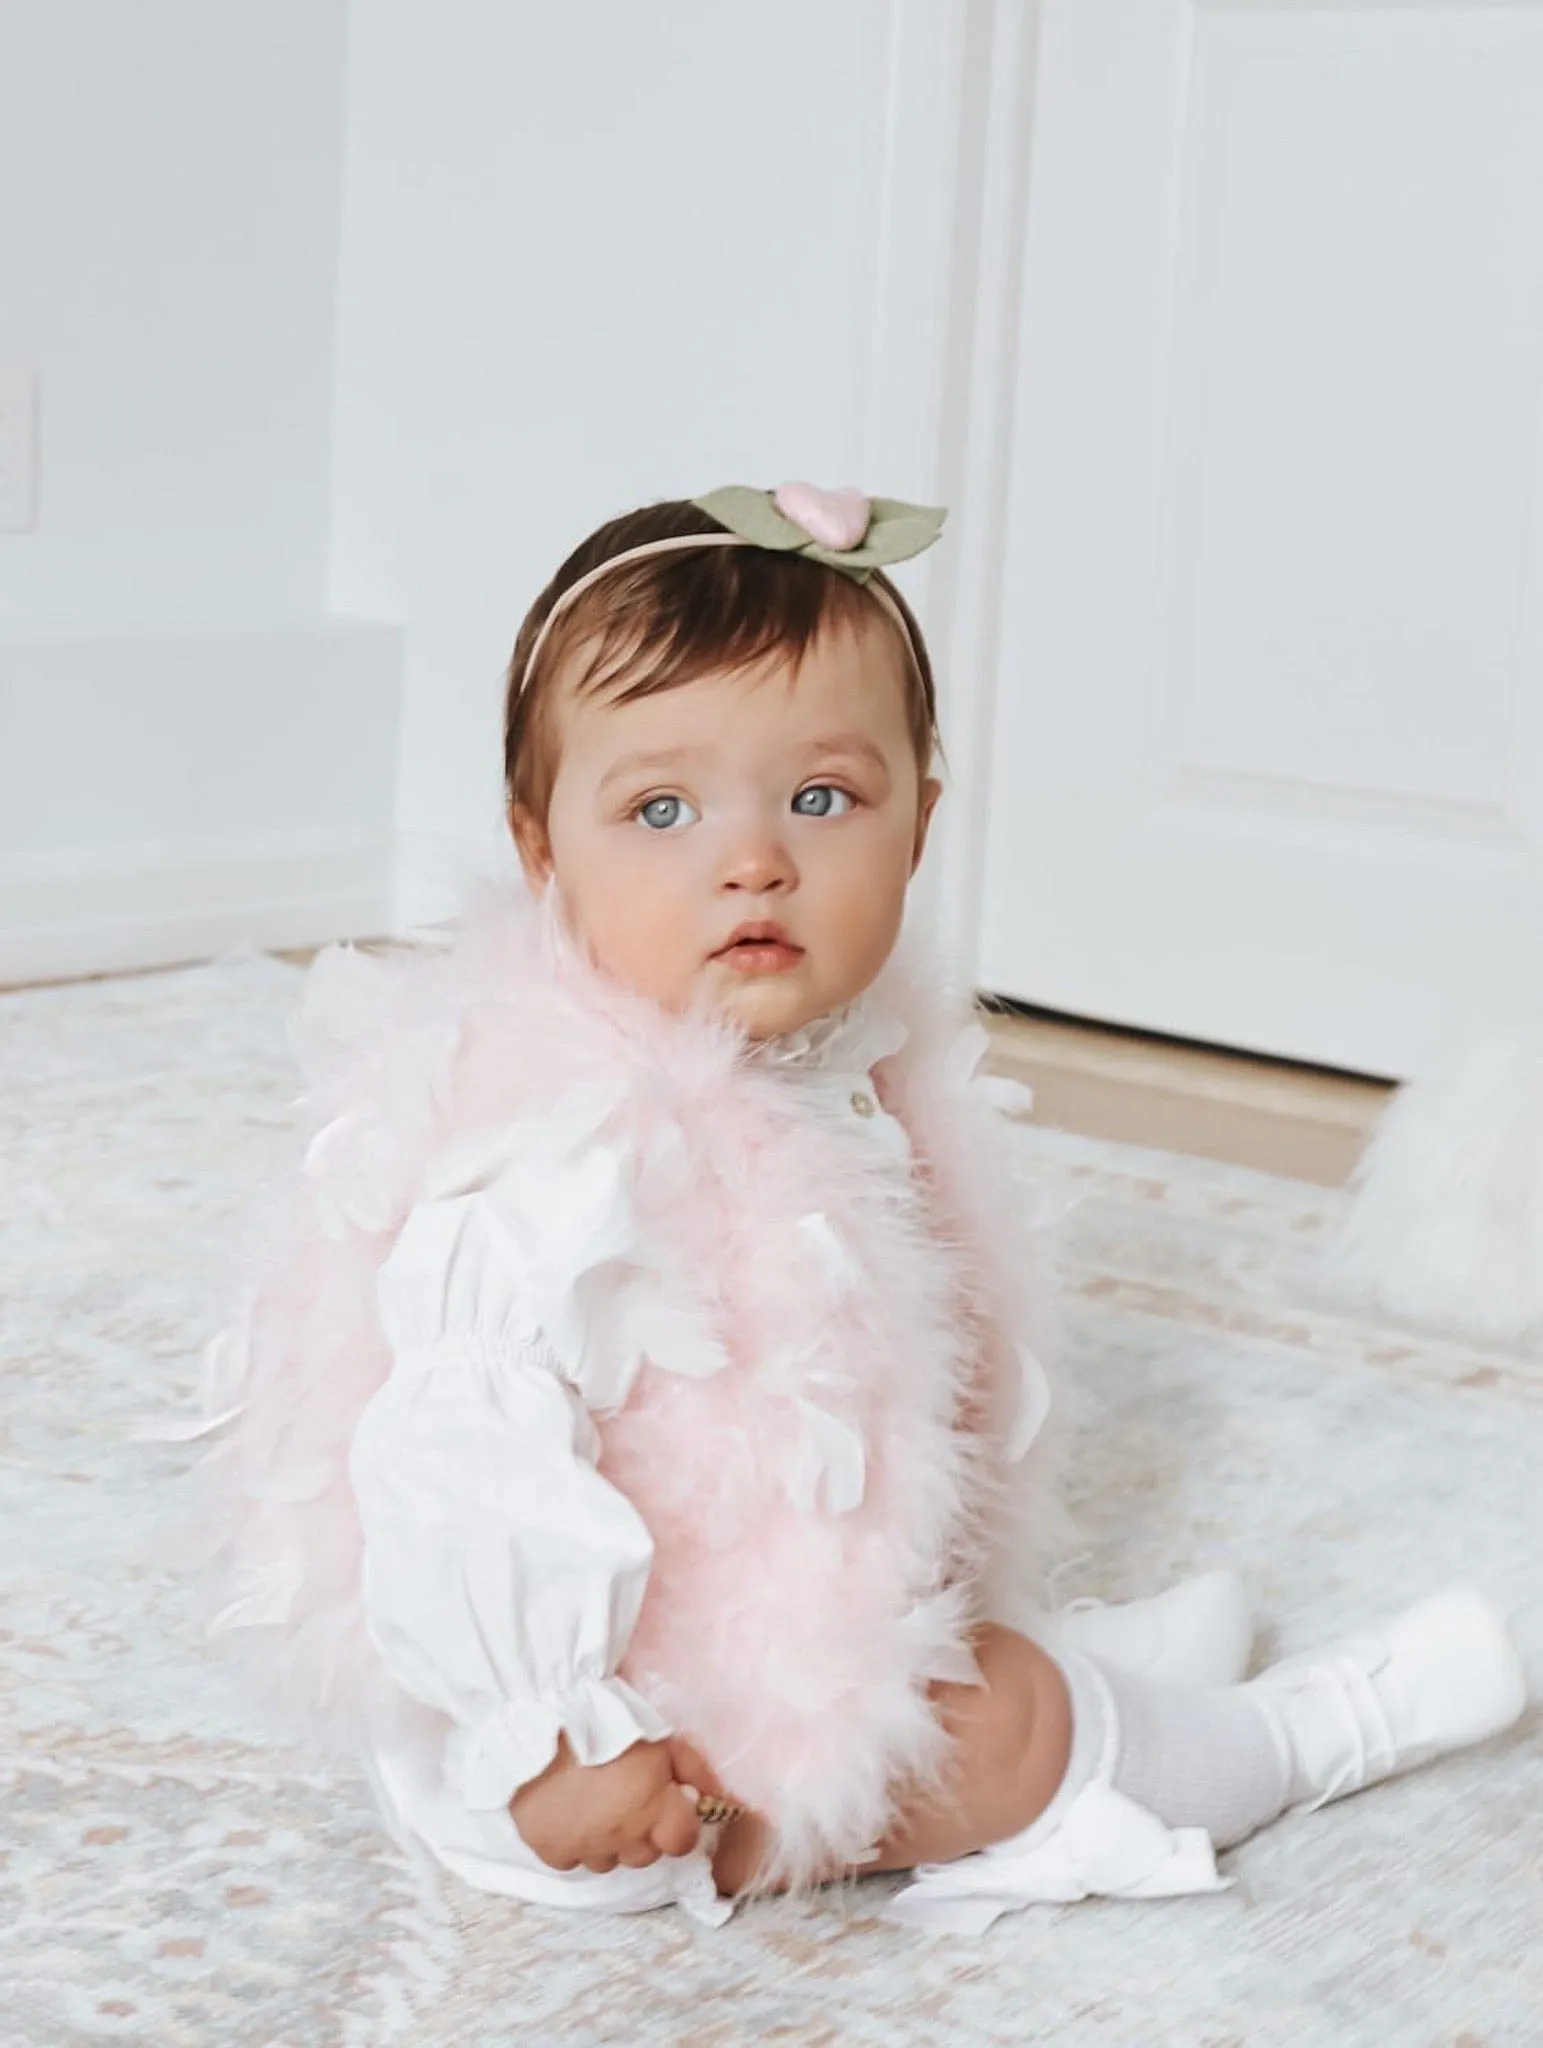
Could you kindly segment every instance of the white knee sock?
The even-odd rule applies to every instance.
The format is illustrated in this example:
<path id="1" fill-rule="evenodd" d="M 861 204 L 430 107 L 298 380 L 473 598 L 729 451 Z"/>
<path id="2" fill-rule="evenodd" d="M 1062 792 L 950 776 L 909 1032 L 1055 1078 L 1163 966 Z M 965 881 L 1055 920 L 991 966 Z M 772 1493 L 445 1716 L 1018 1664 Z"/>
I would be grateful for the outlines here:
<path id="1" fill-rule="evenodd" d="M 1067 1652 L 1057 1659 L 1070 1691 L 1073 1725 L 1071 1754 L 1064 1782 L 1047 1810 L 1021 1840 L 1025 1847 L 1042 1840 L 1085 1786 L 1096 1781 L 1113 1787 L 1172 1828 L 1205 1828 L 1217 1850 L 1233 1846 L 1278 1817 L 1297 1797 L 1291 1742 L 1284 1725 L 1268 1703 L 1243 1686 L 1190 1688 L 1159 1683 L 1112 1667 L 1079 1653 Z"/>

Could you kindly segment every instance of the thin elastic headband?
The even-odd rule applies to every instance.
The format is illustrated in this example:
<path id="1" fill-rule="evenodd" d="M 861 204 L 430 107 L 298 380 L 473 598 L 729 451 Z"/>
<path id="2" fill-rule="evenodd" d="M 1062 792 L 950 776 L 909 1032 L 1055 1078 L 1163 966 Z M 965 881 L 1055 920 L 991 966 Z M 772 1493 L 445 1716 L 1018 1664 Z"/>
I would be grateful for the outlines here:
<path id="1" fill-rule="evenodd" d="M 542 624 L 520 676 L 515 695 L 523 695 L 552 626 L 580 595 L 615 569 L 630 562 L 665 553 L 697 548 L 763 545 L 740 534 L 726 531 L 666 537 L 633 547 L 611 557 L 584 574 L 560 594 Z M 909 625 L 893 598 L 881 585 L 869 579 L 861 585 L 879 603 L 898 628 L 913 663 L 920 674 L 920 662 Z"/>

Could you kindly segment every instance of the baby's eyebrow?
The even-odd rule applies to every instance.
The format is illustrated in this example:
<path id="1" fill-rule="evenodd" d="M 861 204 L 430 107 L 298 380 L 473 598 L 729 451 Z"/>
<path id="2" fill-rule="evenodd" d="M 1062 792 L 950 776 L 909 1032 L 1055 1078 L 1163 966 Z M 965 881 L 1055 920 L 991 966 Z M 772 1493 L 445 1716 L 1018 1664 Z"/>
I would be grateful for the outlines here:
<path id="1" fill-rule="evenodd" d="M 692 746 L 678 746 L 670 748 L 632 753 L 622 757 L 610 767 L 602 778 L 598 788 L 603 792 L 614 782 L 644 769 L 670 766 L 699 756 L 707 750 Z"/>
<path id="2" fill-rule="evenodd" d="M 616 781 L 646 769 L 665 768 L 710 754 L 711 748 L 684 744 L 667 748 L 635 752 L 622 757 L 609 768 L 601 780 L 599 788 L 602 792 Z M 844 753 L 864 758 L 880 769 L 888 769 L 887 760 L 879 746 L 865 734 L 853 731 L 825 735 L 810 741 L 796 751 L 798 759 L 809 759 L 826 755 Z"/>
<path id="3" fill-rule="evenodd" d="M 847 753 L 866 759 L 881 769 L 887 769 L 888 762 L 881 748 L 867 735 L 861 732 L 853 731 L 824 736 L 811 742 L 802 751 L 805 757 L 829 753 Z"/>

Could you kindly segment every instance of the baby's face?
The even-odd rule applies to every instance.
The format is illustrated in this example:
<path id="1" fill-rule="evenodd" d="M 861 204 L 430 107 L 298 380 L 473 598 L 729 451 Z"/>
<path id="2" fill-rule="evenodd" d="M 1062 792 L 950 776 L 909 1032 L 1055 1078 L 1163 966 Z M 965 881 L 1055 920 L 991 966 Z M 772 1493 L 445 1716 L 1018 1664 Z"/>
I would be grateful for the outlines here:
<path id="1" fill-rule="evenodd" d="M 794 673 L 783 658 L 732 674 L 715 674 L 627 704 L 565 694 L 558 702 L 559 761 L 545 837 L 531 821 L 515 820 L 526 875 L 540 888 L 554 871 L 563 904 L 604 972 L 678 1013 L 697 998 L 759 1039 L 796 1029 L 855 997 L 873 982 L 899 935 L 907 883 L 920 859 L 940 782 L 922 778 L 907 726 L 901 658 L 880 617 L 873 624 L 822 633 Z M 782 945 L 730 946 L 745 924 L 775 925 Z"/>

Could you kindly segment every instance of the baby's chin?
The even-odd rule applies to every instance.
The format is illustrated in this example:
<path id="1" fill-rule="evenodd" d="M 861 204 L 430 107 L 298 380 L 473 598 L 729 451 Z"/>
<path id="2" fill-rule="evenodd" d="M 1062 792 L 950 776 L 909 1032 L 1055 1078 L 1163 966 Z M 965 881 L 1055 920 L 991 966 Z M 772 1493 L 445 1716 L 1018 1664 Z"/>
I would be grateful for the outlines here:
<path id="1" fill-rule="evenodd" d="M 795 966 L 773 973 L 748 974 L 710 960 L 695 971 L 682 962 L 676 972 L 659 972 L 659 963 L 653 962 L 642 972 L 592 953 L 596 965 L 622 985 L 648 997 L 672 1014 L 696 1016 L 732 1024 L 754 1042 L 785 1035 L 819 1019 L 853 999 L 858 989 L 831 985 L 831 977 L 813 972 L 807 953 Z"/>
<path id="2" fill-rule="evenodd" d="M 850 999 L 849 995 L 833 992 L 807 974 L 807 962 L 785 972 L 742 978 L 729 969 L 711 976 L 710 985 L 701 989 L 701 996 L 718 1016 L 742 1029 L 753 1042 L 785 1035 L 817 1020 Z"/>

